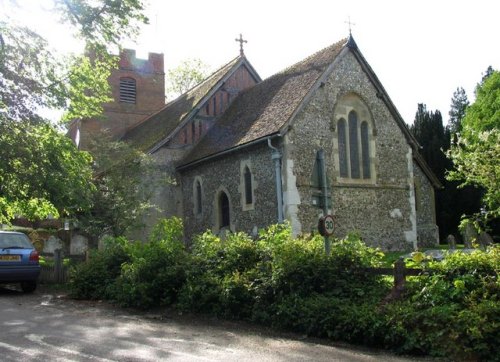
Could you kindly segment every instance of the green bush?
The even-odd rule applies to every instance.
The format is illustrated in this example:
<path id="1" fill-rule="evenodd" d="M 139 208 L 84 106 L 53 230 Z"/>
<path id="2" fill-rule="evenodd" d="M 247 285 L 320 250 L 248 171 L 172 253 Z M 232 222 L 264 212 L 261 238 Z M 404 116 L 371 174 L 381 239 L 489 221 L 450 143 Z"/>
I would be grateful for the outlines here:
<path id="1" fill-rule="evenodd" d="M 70 277 L 69 288 L 71 296 L 78 299 L 105 299 L 110 298 L 110 289 L 116 279 L 120 274 L 122 264 L 131 259 L 126 250 L 127 240 L 123 238 L 115 238 L 109 237 L 104 240 L 105 249 L 99 251 L 95 250 L 90 253 L 90 257 L 88 262 L 79 264 L 70 269 Z"/>
<path id="2" fill-rule="evenodd" d="M 429 354 L 436 356 L 445 356 L 462 360 L 495 360 L 500 354 L 498 341 L 500 326 L 500 284 L 498 280 L 498 273 L 500 266 L 500 246 L 493 246 L 487 252 L 475 251 L 470 254 L 455 253 L 449 255 L 441 262 L 433 262 L 428 266 L 434 271 L 430 274 L 411 279 L 405 299 L 387 306 L 387 312 L 394 328 L 388 330 L 385 341 L 386 346 L 405 353 Z"/>
<path id="3" fill-rule="evenodd" d="M 131 259 L 122 264 L 121 272 L 112 286 L 112 298 L 122 306 L 142 308 L 147 308 L 155 306 L 169 306 L 177 300 L 178 293 L 186 278 L 185 271 L 188 260 L 188 256 L 182 240 L 182 224 L 179 218 L 173 218 L 160 221 L 153 230 L 147 243 L 136 242 L 128 245 L 126 249 Z"/>

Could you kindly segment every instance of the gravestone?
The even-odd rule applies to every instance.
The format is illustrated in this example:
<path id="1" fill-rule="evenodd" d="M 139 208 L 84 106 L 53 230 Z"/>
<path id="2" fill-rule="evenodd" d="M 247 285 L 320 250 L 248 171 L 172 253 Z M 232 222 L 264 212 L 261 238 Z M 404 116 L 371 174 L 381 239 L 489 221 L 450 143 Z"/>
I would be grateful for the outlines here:
<path id="1" fill-rule="evenodd" d="M 481 248 L 484 250 L 490 245 L 492 245 L 494 241 L 493 240 L 491 236 L 486 232 L 481 232 L 481 233 L 478 237 L 478 242 Z"/>
<path id="2" fill-rule="evenodd" d="M 454 236 L 455 235 L 449 234 L 447 238 L 447 243 L 449 247 L 449 249 L 453 250 L 456 249 L 456 240 Z"/>
<path id="3" fill-rule="evenodd" d="M 63 247 L 63 243 L 60 239 L 55 236 L 51 235 L 44 243 L 43 249 L 42 253 L 54 254 L 55 250 L 64 248 Z"/>
<path id="4" fill-rule="evenodd" d="M 70 247 L 70 255 L 84 255 L 85 253 L 88 249 L 88 239 L 85 237 L 81 235 L 75 235 L 71 238 Z"/>
<path id="5" fill-rule="evenodd" d="M 468 222 L 465 227 L 463 233 L 464 248 L 473 248 L 473 243 L 477 240 L 478 234 L 472 222 Z"/>

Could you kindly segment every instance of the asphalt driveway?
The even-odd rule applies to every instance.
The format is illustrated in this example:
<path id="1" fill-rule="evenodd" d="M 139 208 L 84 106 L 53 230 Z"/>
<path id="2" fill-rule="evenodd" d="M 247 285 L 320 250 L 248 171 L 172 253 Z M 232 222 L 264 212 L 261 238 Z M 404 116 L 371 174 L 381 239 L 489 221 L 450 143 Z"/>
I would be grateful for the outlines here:
<path id="1" fill-rule="evenodd" d="M 414 361 L 418 359 L 406 359 L 381 352 L 329 344 L 292 335 L 284 335 L 251 325 L 178 315 L 163 311 L 139 313 L 116 308 L 104 303 L 72 300 L 43 287 L 32 294 L 24 294 L 12 288 L 0 286 L 0 361 L 7 361 L 239 361 L 407 361 Z"/>

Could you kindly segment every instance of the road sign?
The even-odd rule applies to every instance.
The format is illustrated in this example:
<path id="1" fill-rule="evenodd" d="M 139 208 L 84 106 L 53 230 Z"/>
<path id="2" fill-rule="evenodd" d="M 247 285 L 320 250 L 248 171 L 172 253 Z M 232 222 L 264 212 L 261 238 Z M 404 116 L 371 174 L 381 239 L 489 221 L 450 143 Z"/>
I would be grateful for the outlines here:
<path id="1" fill-rule="evenodd" d="M 334 230 L 334 223 L 333 216 L 331 215 L 327 215 L 325 216 L 320 218 L 318 226 L 319 232 L 322 236 L 330 236 L 333 234 Z"/>

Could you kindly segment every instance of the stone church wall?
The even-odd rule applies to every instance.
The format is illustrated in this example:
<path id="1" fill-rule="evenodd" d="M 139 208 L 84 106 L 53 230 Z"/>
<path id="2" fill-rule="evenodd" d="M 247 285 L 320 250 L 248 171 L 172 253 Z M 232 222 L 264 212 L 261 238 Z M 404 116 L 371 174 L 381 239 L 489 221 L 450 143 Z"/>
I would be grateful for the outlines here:
<path id="1" fill-rule="evenodd" d="M 193 235 L 202 233 L 208 229 L 214 232 L 219 232 L 217 225 L 217 214 L 218 210 L 217 197 L 220 191 L 225 191 L 229 198 L 230 208 L 230 230 L 235 231 L 244 231 L 250 234 L 277 221 L 277 209 L 274 165 L 271 159 L 271 151 L 265 142 L 219 159 L 208 161 L 193 168 L 181 172 L 184 213 L 184 223 L 190 227 L 185 228 L 185 237 L 189 242 Z M 244 205 L 244 189 L 242 172 L 246 165 L 251 171 L 253 179 L 252 183 L 253 189 L 253 206 Z M 202 189 L 202 212 L 198 215 L 195 210 L 195 192 L 194 188 L 195 180 L 200 180 Z"/>
<path id="2" fill-rule="evenodd" d="M 299 112 L 285 141 L 286 147 L 284 164 L 288 167 L 285 183 L 285 195 L 292 193 L 291 188 L 296 187 L 300 201 L 297 205 L 296 216 L 288 214 L 288 217 L 296 217 L 294 233 L 308 233 L 317 229 L 317 220 L 322 211 L 317 207 L 312 205 L 312 197 L 316 190 L 311 185 L 311 181 L 316 153 L 320 148 L 325 150 L 327 173 L 332 194 L 332 211 L 336 220 L 336 236 L 342 237 L 349 231 L 358 231 L 369 244 L 387 249 L 412 249 L 416 240 L 416 216 L 413 206 L 412 178 L 413 161 L 410 147 L 397 123 L 366 74 L 352 54 L 348 52 L 337 63 L 333 72 L 322 86 L 317 89 L 306 106 Z M 339 151 L 337 122 L 341 114 L 349 112 L 354 107 L 361 120 L 367 120 L 369 125 L 369 139 L 371 177 L 367 179 L 352 179 L 339 177 Z M 285 196 L 285 209 L 290 210 L 290 203 Z M 295 179 L 295 186 L 289 179 L 291 174 Z"/>
<path id="3" fill-rule="evenodd" d="M 439 232 L 436 222 L 434 190 L 428 179 L 418 165 L 414 163 L 415 193 L 415 200 L 417 219 L 418 241 L 418 248 L 435 246 L 439 241 Z"/>

